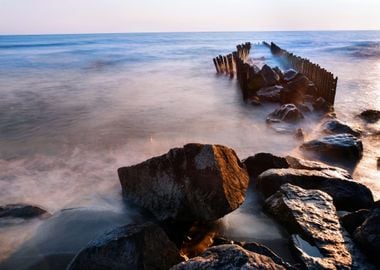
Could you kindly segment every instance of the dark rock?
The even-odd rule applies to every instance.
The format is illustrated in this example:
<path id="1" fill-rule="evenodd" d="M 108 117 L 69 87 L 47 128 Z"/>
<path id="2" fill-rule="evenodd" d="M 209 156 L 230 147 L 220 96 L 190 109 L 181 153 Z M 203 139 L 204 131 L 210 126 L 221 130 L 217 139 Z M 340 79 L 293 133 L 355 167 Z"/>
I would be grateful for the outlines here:
<path id="1" fill-rule="evenodd" d="M 308 170 L 323 171 L 329 171 L 331 175 L 332 174 L 336 173 L 337 176 L 341 178 L 352 179 L 352 177 L 350 173 L 346 170 L 338 167 L 330 166 L 326 164 L 320 162 L 303 159 L 298 158 L 290 156 L 285 156 L 286 160 L 291 168 L 296 169 Z"/>
<path id="2" fill-rule="evenodd" d="M 0 206 L 0 218 L 9 218 L 7 217 L 16 218 L 21 218 L 25 219 L 34 218 L 44 215 L 49 215 L 46 210 L 43 209 L 37 206 L 30 205 L 24 204 L 7 204 L 9 205 Z"/>
<path id="3" fill-rule="evenodd" d="M 261 174 L 257 179 L 259 188 L 263 193 L 266 198 L 276 192 L 283 184 L 288 183 L 307 189 L 315 189 L 323 191 L 330 195 L 334 199 L 334 203 L 338 210 L 354 211 L 361 209 L 369 209 L 374 203 L 371 191 L 363 184 L 353 181 L 345 176 L 340 174 L 338 171 L 326 170 L 316 171 L 318 170 L 308 170 L 292 169 L 270 169 Z"/>
<path id="4" fill-rule="evenodd" d="M 355 230 L 355 229 L 361 225 L 369 215 L 370 214 L 370 210 L 366 209 L 362 209 L 357 211 L 343 215 L 340 219 L 342 226 L 352 235 Z"/>
<path id="5" fill-rule="evenodd" d="M 259 153 L 249 157 L 243 161 L 247 169 L 248 173 L 250 177 L 256 177 L 266 170 L 274 168 L 289 168 L 289 164 L 285 158 L 276 156 L 269 153 Z"/>
<path id="6" fill-rule="evenodd" d="M 342 162 L 343 163 L 348 162 L 356 164 L 362 157 L 363 151 L 363 145 L 361 140 L 355 137 L 350 134 L 339 134 L 335 135 L 331 135 L 304 143 L 301 147 L 302 150 L 310 151 L 314 154 L 316 154 L 328 161 Z"/>
<path id="7" fill-rule="evenodd" d="M 248 173 L 234 151 L 227 147 L 218 145 L 188 144 L 181 148 L 171 149 L 168 153 L 161 156 L 152 158 L 142 163 L 128 167 L 119 168 L 118 172 L 124 195 L 129 200 L 139 206 L 147 209 L 159 220 L 171 219 L 181 221 L 213 221 L 225 215 L 239 207 L 244 201 L 249 179 Z"/>
<path id="8" fill-rule="evenodd" d="M 361 134 L 359 130 L 351 128 L 350 126 L 336 119 L 332 119 L 327 121 L 322 125 L 322 127 L 324 132 L 328 134 L 340 134 L 345 133 L 350 134 L 357 137 L 360 137 Z"/>
<path id="9" fill-rule="evenodd" d="M 314 102 L 312 105 L 315 111 L 321 112 L 325 112 L 324 113 L 332 111 L 332 106 L 322 97 L 318 97 Z"/>
<path id="10" fill-rule="evenodd" d="M 369 109 L 371 110 L 366 110 L 362 112 L 359 116 L 361 118 L 369 123 L 375 123 L 380 120 L 380 112 L 379 110 L 375 110 Z"/>
<path id="11" fill-rule="evenodd" d="M 311 111 L 309 107 L 307 105 L 303 104 L 296 104 L 297 107 L 301 112 L 306 113 L 310 113 Z"/>
<path id="12" fill-rule="evenodd" d="M 265 64 L 262 68 L 260 73 L 264 79 L 266 87 L 267 86 L 273 86 L 277 84 L 279 82 L 280 78 L 279 76 L 272 68 Z"/>
<path id="13" fill-rule="evenodd" d="M 277 264 L 269 257 L 246 250 L 239 246 L 235 245 L 220 245 L 207 249 L 202 255 L 193 258 L 187 261 L 172 267 L 171 270 L 183 270 L 216 269 L 220 270 L 239 269 L 286 269 L 284 266 Z"/>
<path id="14" fill-rule="evenodd" d="M 305 190 L 299 187 L 289 184 L 285 184 L 273 195 L 266 200 L 264 208 L 281 224 L 286 227 L 289 232 L 296 234 L 292 237 L 295 247 L 298 251 L 298 255 L 305 265 L 307 269 L 351 269 L 351 267 L 358 269 L 371 269 L 371 265 L 363 261 L 362 255 L 350 238 L 346 237 L 340 225 L 333 202 L 332 198 L 327 194 L 318 190 Z"/>
<path id="15" fill-rule="evenodd" d="M 247 84 L 247 89 L 249 93 L 255 93 L 260 89 L 264 87 L 266 82 L 260 73 L 256 74 L 254 74 L 250 75 L 249 80 Z"/>
<path id="16" fill-rule="evenodd" d="M 380 207 L 376 207 L 378 208 L 373 209 L 369 217 L 365 220 L 363 224 L 356 229 L 354 233 L 354 238 L 359 244 L 362 248 L 365 253 L 373 260 L 378 267 L 380 267 L 380 255 L 379 257 L 380 251 Z"/>
<path id="17" fill-rule="evenodd" d="M 295 136 L 296 138 L 303 141 L 305 136 L 303 131 L 302 128 L 298 128 L 296 131 Z"/>
<path id="18" fill-rule="evenodd" d="M 164 231 L 158 226 L 152 223 L 146 223 L 141 225 L 129 225 L 121 227 L 109 232 L 95 240 L 91 242 L 83 249 L 78 253 L 69 266 L 68 270 L 80 269 L 83 270 L 89 269 L 93 270 L 98 269 L 153 269 L 168 269 L 172 266 L 184 260 L 179 254 L 179 250 L 167 237 Z"/>
<path id="19" fill-rule="evenodd" d="M 285 104 L 280 107 L 270 114 L 269 114 L 267 118 L 267 122 L 279 122 L 283 121 L 285 122 L 292 123 L 297 122 L 304 118 L 304 117 L 301 111 L 293 104 Z"/>
<path id="20" fill-rule="evenodd" d="M 259 97 L 255 95 L 256 96 L 251 96 L 247 98 L 247 103 L 251 104 L 252 105 L 257 106 L 261 105 L 261 102 Z"/>
<path id="21" fill-rule="evenodd" d="M 284 90 L 282 91 L 281 92 L 281 103 L 303 103 L 306 95 L 316 95 L 316 89 L 314 85 L 305 75 L 298 73 L 295 77 L 295 78 L 290 81 L 284 86 Z"/>
<path id="22" fill-rule="evenodd" d="M 380 170 L 380 157 L 378 157 L 377 160 L 377 169 Z"/>
<path id="23" fill-rule="evenodd" d="M 277 85 L 270 87 L 262 88 L 257 92 L 257 96 L 261 99 L 260 100 L 271 102 L 280 102 L 281 96 L 281 90 L 282 92 L 284 88 L 281 86 Z"/>
<path id="24" fill-rule="evenodd" d="M 284 76 L 284 81 L 287 82 L 291 81 L 291 80 L 295 79 L 296 75 L 297 77 L 298 72 L 292 69 L 288 69 L 290 70 L 285 71 Z"/>
<path id="25" fill-rule="evenodd" d="M 273 71 L 276 72 L 279 77 L 279 80 L 282 81 L 284 80 L 284 74 L 282 70 L 278 67 L 277 66 L 273 68 Z"/>

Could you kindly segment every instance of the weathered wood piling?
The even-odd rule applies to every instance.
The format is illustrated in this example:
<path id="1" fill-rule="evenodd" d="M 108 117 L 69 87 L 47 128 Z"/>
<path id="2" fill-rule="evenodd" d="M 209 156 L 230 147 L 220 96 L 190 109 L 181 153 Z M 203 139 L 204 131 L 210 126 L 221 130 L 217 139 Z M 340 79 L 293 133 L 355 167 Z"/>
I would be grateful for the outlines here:
<path id="1" fill-rule="evenodd" d="M 318 96 L 323 97 L 330 105 L 334 105 L 338 78 L 333 75 L 332 73 L 321 67 L 317 64 L 313 63 L 308 59 L 300 57 L 281 48 L 274 43 L 268 43 L 264 41 L 263 45 L 269 48 L 273 55 L 277 56 L 283 59 L 283 61 L 285 68 L 291 68 L 303 74 L 313 81 L 318 91 Z M 252 46 L 250 42 L 242 44 L 236 46 L 237 50 L 230 54 L 224 56 L 220 55 L 213 60 L 217 74 L 222 74 L 229 75 L 232 79 L 235 75 L 238 81 L 242 90 L 244 98 L 246 97 L 246 93 L 248 89 L 248 85 L 252 80 L 257 72 L 254 65 L 250 65 L 248 62 L 249 56 Z"/>

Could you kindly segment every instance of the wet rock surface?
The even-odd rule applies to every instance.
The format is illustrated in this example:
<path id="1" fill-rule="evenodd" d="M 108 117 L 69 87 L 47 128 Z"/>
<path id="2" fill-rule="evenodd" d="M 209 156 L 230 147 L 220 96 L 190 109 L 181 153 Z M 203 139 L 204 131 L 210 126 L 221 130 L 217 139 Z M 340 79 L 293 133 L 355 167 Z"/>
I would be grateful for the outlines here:
<path id="1" fill-rule="evenodd" d="M 276 71 L 275 71 L 270 67 L 268 65 L 264 65 L 261 70 L 261 74 L 264 79 L 265 83 L 265 85 L 270 86 L 276 85 L 279 82 L 280 78 Z"/>
<path id="2" fill-rule="evenodd" d="M 274 168 L 286 168 L 290 167 L 286 159 L 282 157 L 276 156 L 272 154 L 268 153 L 258 153 L 253 156 L 249 157 L 243 161 L 247 169 L 248 173 L 251 177 L 256 177 L 266 170 Z"/>
<path id="3" fill-rule="evenodd" d="M 370 110 L 366 110 L 359 114 L 359 117 L 366 121 L 366 122 L 371 123 L 375 123 L 380 120 L 380 112 L 379 110 L 375 110 L 371 109 Z"/>
<path id="4" fill-rule="evenodd" d="M 333 119 L 326 121 L 322 126 L 323 131 L 328 134 L 345 134 L 343 133 L 354 135 L 352 136 L 360 137 L 361 135 L 360 131 L 349 126 L 348 124 L 344 123 L 337 119 Z"/>
<path id="5" fill-rule="evenodd" d="M 354 238 L 356 242 L 360 245 L 365 253 L 374 261 L 376 265 L 380 268 L 380 255 L 379 257 L 380 251 L 380 207 L 375 207 L 371 212 L 362 225 L 357 228 L 354 233 Z"/>
<path id="6" fill-rule="evenodd" d="M 237 245 L 230 244 L 232 245 L 221 245 L 209 248 L 202 255 L 193 258 L 187 261 L 172 267 L 171 270 L 214 269 L 228 270 L 233 269 L 286 269 L 285 267 L 276 263 L 269 257 L 256 253 L 247 250 Z"/>
<path id="7" fill-rule="evenodd" d="M 328 194 L 318 190 L 305 190 L 299 187 L 289 184 L 284 184 L 279 190 L 265 201 L 265 209 L 269 213 L 281 224 L 286 227 L 289 232 L 294 234 L 292 240 L 298 252 L 299 257 L 303 262 L 307 269 L 372 269 L 372 265 L 363 260 L 363 256 L 350 239 L 343 234 L 345 234 L 340 225 L 332 199 Z"/>
<path id="8" fill-rule="evenodd" d="M 163 230 L 158 226 L 152 223 L 146 223 L 139 225 L 129 225 L 121 227 L 111 231 L 91 242 L 82 250 L 78 253 L 69 266 L 67 270 L 92 269 L 90 270 L 99 269 L 160 269 L 165 270 L 178 263 L 183 261 L 175 244 L 170 241 Z"/>
<path id="9" fill-rule="evenodd" d="M 317 139 L 304 143 L 301 147 L 301 149 L 310 152 L 319 156 L 323 159 L 334 162 L 351 163 L 355 164 L 362 158 L 363 152 L 363 145 L 361 140 L 356 137 L 349 134 L 340 134 L 336 135 L 332 135 Z"/>
<path id="10" fill-rule="evenodd" d="M 24 204 L 7 204 L 9 205 L 0 206 L 0 219 L 3 218 L 18 218 L 27 219 L 39 217 L 45 215 L 49 215 L 47 211 L 37 206 Z"/>
<path id="11" fill-rule="evenodd" d="M 340 216 L 340 221 L 343 227 L 352 235 L 355 230 L 355 229 L 359 227 L 366 219 L 370 214 L 370 210 L 366 209 L 362 209 L 351 213 L 346 214 L 341 217 Z"/>
<path id="12" fill-rule="evenodd" d="M 291 123 L 295 123 L 303 119 L 304 119 L 304 117 L 301 111 L 293 104 L 284 104 L 270 114 L 268 116 L 266 120 L 268 123 L 272 123 L 281 122 L 281 121 Z"/>
<path id="13" fill-rule="evenodd" d="M 165 220 L 169 219 L 187 221 L 213 221 L 225 215 L 239 207 L 244 201 L 249 179 L 248 174 L 243 163 L 241 163 L 234 150 L 220 145 L 187 144 L 182 148 L 171 149 L 168 153 L 148 160 L 142 163 L 129 167 L 119 168 L 118 172 L 124 195 L 129 200 L 139 206 L 147 209 L 159 220 Z"/>
<path id="14" fill-rule="evenodd" d="M 289 183 L 307 189 L 315 189 L 323 191 L 330 195 L 333 199 L 336 207 L 339 210 L 353 211 L 365 208 L 370 208 L 374 204 L 372 193 L 367 187 L 360 183 L 354 181 L 336 171 L 326 170 L 322 170 L 318 171 L 314 170 L 303 170 L 290 168 L 288 169 L 271 169 L 266 171 L 259 176 L 257 180 L 259 189 L 263 192 L 264 196 L 268 197 L 278 191 L 283 184 Z"/>
<path id="15" fill-rule="evenodd" d="M 281 103 L 303 103 L 306 95 L 310 95 L 315 96 L 317 92 L 316 87 L 315 87 L 313 82 L 309 80 L 306 76 L 298 72 L 295 76 L 284 85 L 284 89 L 281 93 Z M 286 79 L 286 72 L 285 74 L 285 81 Z"/>

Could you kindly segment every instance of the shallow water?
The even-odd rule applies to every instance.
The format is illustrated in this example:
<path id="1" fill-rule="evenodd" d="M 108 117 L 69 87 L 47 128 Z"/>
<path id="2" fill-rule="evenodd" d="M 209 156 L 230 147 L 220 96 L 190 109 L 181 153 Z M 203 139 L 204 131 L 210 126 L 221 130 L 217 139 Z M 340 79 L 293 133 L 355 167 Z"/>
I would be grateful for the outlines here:
<path id="1" fill-rule="evenodd" d="M 68 207 L 86 207 L 120 213 L 129 212 L 123 206 L 116 169 L 121 166 L 130 165 L 167 151 L 171 148 L 190 142 L 215 143 L 227 145 L 235 149 L 241 158 L 263 151 L 284 155 L 298 152 L 299 141 L 289 134 L 279 134 L 265 124 L 265 117 L 277 106 L 252 107 L 244 103 L 235 80 L 215 74 L 212 57 L 231 52 L 237 44 L 244 42 L 274 41 L 283 48 L 310 59 L 331 71 L 339 77 L 335 109 L 339 118 L 367 130 L 379 130 L 380 124 L 367 126 L 355 116 L 365 108 L 380 108 L 380 32 L 244 32 L 240 33 L 182 33 L 17 36 L 0 36 L 0 204 L 25 202 L 40 205 L 53 213 Z M 379 172 L 376 167 L 376 157 L 380 156 L 379 138 L 374 136 L 364 139 L 365 155 L 354 174 L 356 178 L 369 186 L 380 199 Z M 234 235 L 255 239 L 267 232 L 266 239 L 277 239 L 281 233 L 268 231 L 268 219 L 236 213 L 228 221 L 242 230 Z M 264 47 L 253 48 L 253 57 L 262 57 L 272 65 L 278 64 Z M 11 240 L 18 243 L 16 233 L 0 230 L 0 247 Z M 311 138 L 317 135 L 312 132 L 315 125 L 313 118 L 302 124 Z M 0 249 L 0 253 L 6 257 L 9 252 Z"/>

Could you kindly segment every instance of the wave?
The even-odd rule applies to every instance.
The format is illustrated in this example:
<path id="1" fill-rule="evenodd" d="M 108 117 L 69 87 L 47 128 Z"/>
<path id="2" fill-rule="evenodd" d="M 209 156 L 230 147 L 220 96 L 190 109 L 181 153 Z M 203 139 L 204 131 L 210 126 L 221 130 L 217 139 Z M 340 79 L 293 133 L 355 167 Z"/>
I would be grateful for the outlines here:
<path id="1" fill-rule="evenodd" d="M 54 43 L 48 42 L 50 43 L 30 43 L 8 44 L 0 45 L 0 49 L 11 49 L 28 48 L 47 47 L 63 47 L 80 45 L 84 45 L 84 44 L 83 42 L 52 42 Z M 84 43 L 87 44 L 89 44 L 90 43 Z"/>
<path id="2" fill-rule="evenodd" d="M 329 49 L 333 51 L 346 53 L 354 57 L 363 58 L 376 58 L 380 57 L 380 42 L 378 41 L 361 41 L 359 42 L 353 42 L 352 44 L 338 47 L 331 48 Z"/>

